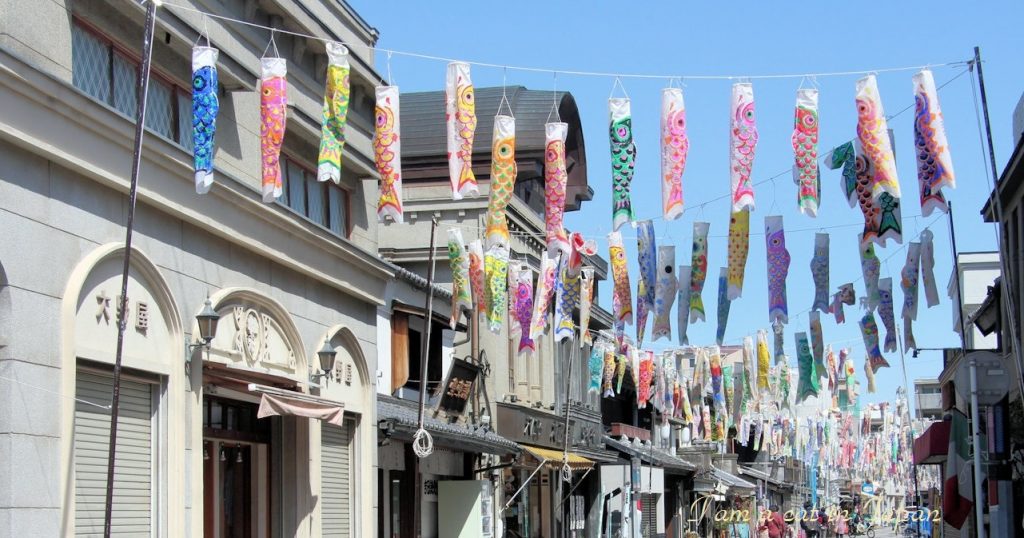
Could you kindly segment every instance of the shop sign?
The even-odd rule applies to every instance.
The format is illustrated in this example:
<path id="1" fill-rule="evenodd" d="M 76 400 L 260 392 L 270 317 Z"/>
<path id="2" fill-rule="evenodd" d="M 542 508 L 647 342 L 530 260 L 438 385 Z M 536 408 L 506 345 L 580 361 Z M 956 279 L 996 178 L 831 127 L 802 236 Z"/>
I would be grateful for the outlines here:
<path id="1" fill-rule="evenodd" d="M 869 482 L 866 482 L 862 484 L 862 486 L 861 491 L 866 494 L 870 494 L 868 495 L 874 494 L 875 489 L 873 484 Z"/>
<path id="2" fill-rule="evenodd" d="M 439 408 L 451 415 L 460 415 L 464 412 L 472 391 L 473 384 L 479 374 L 480 370 L 478 366 L 462 359 L 454 358 L 452 362 L 439 404 Z"/>
<path id="3" fill-rule="evenodd" d="M 564 416 L 559 416 L 546 412 L 503 403 L 499 403 L 497 413 L 497 430 L 500 435 L 518 443 L 527 444 L 561 450 L 565 442 L 566 425 Z M 569 422 L 570 446 L 591 446 L 600 443 L 600 424 L 582 420 L 571 416 Z"/>

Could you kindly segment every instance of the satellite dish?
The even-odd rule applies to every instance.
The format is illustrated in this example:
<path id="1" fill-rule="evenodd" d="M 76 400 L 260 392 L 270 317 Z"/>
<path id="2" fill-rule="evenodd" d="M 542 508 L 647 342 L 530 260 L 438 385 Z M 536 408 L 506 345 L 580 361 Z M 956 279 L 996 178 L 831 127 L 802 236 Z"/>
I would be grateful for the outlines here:
<path id="1" fill-rule="evenodd" d="M 959 365 L 954 379 L 957 396 L 970 403 L 970 366 L 971 358 L 977 362 L 978 401 L 980 406 L 990 406 L 995 404 L 1008 394 L 1011 379 L 1002 356 L 992 351 L 981 350 L 968 352 Z"/>

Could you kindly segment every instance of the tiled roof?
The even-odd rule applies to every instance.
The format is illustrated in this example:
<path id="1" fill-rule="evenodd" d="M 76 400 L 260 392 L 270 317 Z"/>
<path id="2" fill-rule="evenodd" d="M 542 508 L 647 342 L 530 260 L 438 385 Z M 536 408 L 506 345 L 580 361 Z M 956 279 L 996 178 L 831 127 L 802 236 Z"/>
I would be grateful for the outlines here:
<path id="1" fill-rule="evenodd" d="M 519 445 L 491 431 L 448 422 L 432 417 L 433 410 L 427 409 L 424 419 L 424 426 L 431 434 L 435 444 L 465 451 L 472 451 L 499 455 L 519 452 Z M 390 420 L 395 424 L 397 432 L 403 437 L 408 438 L 416 431 L 418 424 L 418 403 L 378 394 L 377 402 L 378 421 Z"/>
<path id="2" fill-rule="evenodd" d="M 635 456 L 648 463 L 668 470 L 685 471 L 695 471 L 697 467 L 692 464 L 676 457 L 665 453 L 663 451 L 646 447 L 638 449 L 631 444 L 614 438 L 609 436 L 604 436 L 603 440 L 608 447 L 613 448 L 629 456 Z"/>

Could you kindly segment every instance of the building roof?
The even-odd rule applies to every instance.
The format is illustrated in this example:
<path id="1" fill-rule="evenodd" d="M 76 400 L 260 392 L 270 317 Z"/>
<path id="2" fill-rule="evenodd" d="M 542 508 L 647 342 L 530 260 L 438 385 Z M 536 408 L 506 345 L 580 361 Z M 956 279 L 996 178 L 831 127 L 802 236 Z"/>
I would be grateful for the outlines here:
<path id="1" fill-rule="evenodd" d="M 469 451 L 501 455 L 518 453 L 520 449 L 518 444 L 489 430 L 456 423 L 450 423 L 433 417 L 433 411 L 428 409 L 424 417 L 424 427 L 433 437 L 435 444 L 463 451 Z M 389 421 L 395 426 L 395 435 L 406 440 L 411 439 L 418 426 L 418 403 L 378 394 L 377 399 L 378 422 Z"/>
<path id="2" fill-rule="evenodd" d="M 1017 141 L 1014 150 L 997 184 L 995 191 L 991 193 L 981 211 L 982 216 L 986 222 L 996 222 L 996 217 L 993 204 L 997 192 L 998 192 L 1004 213 L 1013 208 L 1024 195 L 1024 136 Z"/>
<path id="3" fill-rule="evenodd" d="M 663 468 L 668 472 L 692 472 L 696 470 L 696 466 L 691 463 L 674 456 L 665 453 L 661 450 L 650 447 L 637 448 L 633 444 L 605 435 L 602 439 L 607 446 L 632 457 L 635 456 L 648 463 Z"/>

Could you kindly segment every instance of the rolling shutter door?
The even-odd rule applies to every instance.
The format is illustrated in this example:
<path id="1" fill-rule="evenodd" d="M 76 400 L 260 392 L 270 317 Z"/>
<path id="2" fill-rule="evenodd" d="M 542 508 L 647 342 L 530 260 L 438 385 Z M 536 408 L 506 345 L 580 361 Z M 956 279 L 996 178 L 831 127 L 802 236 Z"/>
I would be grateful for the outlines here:
<path id="1" fill-rule="evenodd" d="M 126 536 L 148 536 L 152 534 L 152 450 L 153 442 L 151 385 L 122 378 L 119 416 L 112 518 L 112 534 Z M 75 533 L 80 536 L 101 536 L 103 532 L 110 417 L 110 411 L 76 401 L 74 431 L 75 485 Z M 79 370 L 76 381 L 76 398 L 100 404 L 110 404 L 113 386 L 112 377 L 105 375 Z"/>
<path id="2" fill-rule="evenodd" d="M 641 517 L 641 535 L 650 537 L 659 536 L 657 532 L 657 517 L 658 519 L 657 508 L 658 494 L 641 493 L 641 504 L 642 508 Z"/>
<path id="3" fill-rule="evenodd" d="M 347 419 L 342 427 L 335 426 L 326 422 L 321 422 L 321 505 L 322 537 L 351 537 L 351 515 L 352 511 L 351 492 L 351 453 L 350 444 L 352 436 L 353 424 Z"/>

